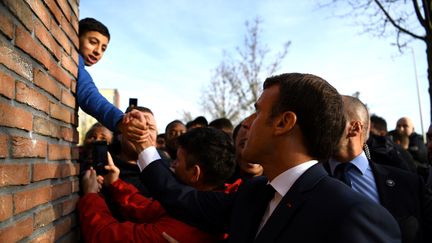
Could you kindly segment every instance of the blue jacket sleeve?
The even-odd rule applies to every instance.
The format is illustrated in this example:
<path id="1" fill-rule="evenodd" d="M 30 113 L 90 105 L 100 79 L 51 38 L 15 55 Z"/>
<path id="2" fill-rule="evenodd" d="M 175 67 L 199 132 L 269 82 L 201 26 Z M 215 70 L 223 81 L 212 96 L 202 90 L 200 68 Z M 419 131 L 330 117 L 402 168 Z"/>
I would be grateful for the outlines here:
<path id="1" fill-rule="evenodd" d="M 106 98 L 101 95 L 98 89 L 94 83 L 92 78 L 88 72 L 85 69 L 84 61 L 81 55 L 79 55 L 78 75 L 77 88 L 77 98 L 78 104 L 82 110 L 95 118 L 106 127 L 112 131 L 117 131 L 117 125 L 124 115 L 125 114 L 106 99 Z"/>

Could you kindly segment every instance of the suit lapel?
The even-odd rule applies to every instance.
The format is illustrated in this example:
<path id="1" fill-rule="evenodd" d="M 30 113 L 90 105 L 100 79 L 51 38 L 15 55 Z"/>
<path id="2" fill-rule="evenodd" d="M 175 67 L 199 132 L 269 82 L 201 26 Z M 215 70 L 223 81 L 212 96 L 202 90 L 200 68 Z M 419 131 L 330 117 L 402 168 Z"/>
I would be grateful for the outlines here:
<path id="1" fill-rule="evenodd" d="M 256 238 L 255 242 L 276 242 L 279 235 L 285 229 L 289 223 L 293 221 L 295 213 L 299 210 L 306 199 L 305 195 L 310 190 L 323 178 L 328 175 L 320 162 L 307 170 L 293 185 L 283 198 L 270 217 Z"/>
<path id="2" fill-rule="evenodd" d="M 388 171 L 383 169 L 376 164 L 372 162 L 370 162 L 370 164 L 375 180 L 379 197 L 381 205 L 385 207 L 391 206 L 391 202 L 393 197 L 396 180 L 388 173 Z"/>

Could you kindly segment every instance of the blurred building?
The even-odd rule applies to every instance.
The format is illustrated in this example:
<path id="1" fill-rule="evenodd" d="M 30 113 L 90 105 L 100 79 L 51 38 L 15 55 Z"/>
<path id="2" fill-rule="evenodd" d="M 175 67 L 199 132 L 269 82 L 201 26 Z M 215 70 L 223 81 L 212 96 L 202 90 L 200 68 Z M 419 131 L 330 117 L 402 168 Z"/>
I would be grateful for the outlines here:
<path id="1" fill-rule="evenodd" d="M 97 122 L 97 120 L 80 109 L 79 110 L 78 114 L 79 118 L 79 123 L 77 129 L 77 130 L 79 134 L 79 145 L 82 145 L 86 133 L 90 128 L 93 124 Z M 115 106 L 119 108 L 120 106 L 120 97 L 119 93 L 117 89 L 99 89 L 100 93 L 110 102 Z"/>

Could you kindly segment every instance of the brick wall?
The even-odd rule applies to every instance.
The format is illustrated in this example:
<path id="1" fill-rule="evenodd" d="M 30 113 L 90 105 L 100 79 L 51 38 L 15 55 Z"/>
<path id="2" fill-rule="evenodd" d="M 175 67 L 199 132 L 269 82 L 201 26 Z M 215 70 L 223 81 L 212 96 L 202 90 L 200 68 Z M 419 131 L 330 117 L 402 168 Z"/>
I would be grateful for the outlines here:
<path id="1" fill-rule="evenodd" d="M 78 187 L 77 144 L 77 109 L 75 99 L 78 53 L 78 8 L 79 0 L 0 0 L 0 242 L 51 242 L 55 241 L 66 242 L 74 242 L 78 239 L 77 221 L 75 206 L 78 199 L 77 191 Z"/>

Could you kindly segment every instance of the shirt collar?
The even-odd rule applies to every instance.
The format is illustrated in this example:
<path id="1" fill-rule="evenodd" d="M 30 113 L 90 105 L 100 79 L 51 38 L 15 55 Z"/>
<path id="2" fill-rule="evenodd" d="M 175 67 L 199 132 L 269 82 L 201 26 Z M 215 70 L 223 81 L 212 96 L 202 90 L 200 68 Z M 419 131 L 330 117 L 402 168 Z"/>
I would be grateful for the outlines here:
<path id="1" fill-rule="evenodd" d="M 297 179 L 307 170 L 318 162 L 317 160 L 310 160 L 312 161 L 305 162 L 298 165 L 287 170 L 280 174 L 271 181 L 270 183 L 275 190 L 283 197 L 288 191 L 292 186 Z"/>
<path id="2" fill-rule="evenodd" d="M 368 168 L 369 162 L 364 152 L 364 151 L 352 160 L 349 163 L 353 164 L 363 175 Z M 334 175 L 334 171 L 337 165 L 342 163 L 332 158 L 329 161 L 330 168 L 332 173 L 332 175 Z"/>

